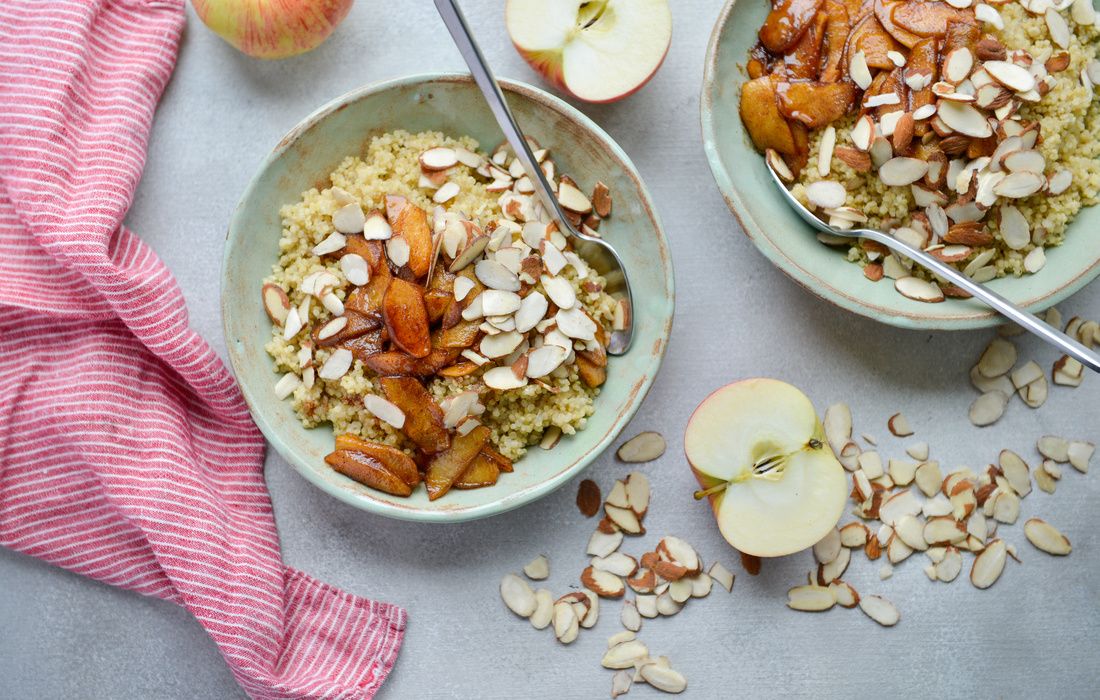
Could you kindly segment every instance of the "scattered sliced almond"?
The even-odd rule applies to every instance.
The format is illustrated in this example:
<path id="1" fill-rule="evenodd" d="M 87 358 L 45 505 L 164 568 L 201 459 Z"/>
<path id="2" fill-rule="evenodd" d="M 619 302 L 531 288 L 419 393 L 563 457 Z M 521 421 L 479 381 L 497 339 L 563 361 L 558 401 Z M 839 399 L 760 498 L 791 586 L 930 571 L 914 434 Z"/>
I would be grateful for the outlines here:
<path id="1" fill-rule="evenodd" d="M 891 433 L 898 437 L 907 437 L 912 435 L 913 431 L 910 426 L 907 419 L 900 413 L 896 413 L 888 419 L 888 427 Z"/>
<path id="2" fill-rule="evenodd" d="M 656 432 L 648 431 L 639 434 L 622 444 L 615 454 L 619 460 L 628 463 L 642 463 L 655 460 L 664 454 L 666 447 L 666 443 L 662 435 Z"/>
<path id="3" fill-rule="evenodd" d="M 579 633 L 580 623 L 573 605 L 566 601 L 560 600 L 554 603 L 552 620 L 555 637 L 563 644 L 569 644 L 576 640 Z"/>
<path id="4" fill-rule="evenodd" d="M 1002 416 L 1009 397 L 997 389 L 979 396 L 971 405 L 969 412 L 970 421 L 976 426 L 981 427 L 993 424 Z"/>
<path id="5" fill-rule="evenodd" d="M 1064 463 L 1069 461 L 1068 451 L 1069 447 L 1069 442 L 1065 439 L 1060 437 L 1047 435 L 1040 438 L 1037 442 L 1037 449 L 1043 456 L 1056 462 Z"/>
<path id="6" fill-rule="evenodd" d="M 500 585 L 500 592 L 502 599 L 508 608 L 515 614 L 525 618 L 530 617 L 536 610 L 538 604 L 535 594 L 524 580 L 515 574 L 507 574 L 502 579 Z"/>
<path id="7" fill-rule="evenodd" d="M 904 296 L 913 300 L 931 303 L 943 302 L 944 294 L 936 283 L 927 281 L 913 276 L 899 278 L 895 280 L 895 289 Z"/>
<path id="8" fill-rule="evenodd" d="M 996 539 L 991 542 L 976 556 L 971 568 L 970 577 L 972 584 L 979 589 L 986 589 L 995 583 L 1003 571 L 1006 559 L 1007 551 L 1006 545 L 1002 539 Z"/>
<path id="9" fill-rule="evenodd" d="M 1060 556 L 1068 555 L 1072 549 L 1070 542 L 1063 534 L 1050 524 L 1038 518 L 1031 518 L 1025 522 L 1024 527 L 1025 535 L 1030 543 L 1037 548 L 1049 554 Z"/>
<path id="10" fill-rule="evenodd" d="M 539 555 L 525 566 L 523 569 L 524 574 L 529 578 L 533 580 L 543 580 L 549 577 L 549 561 L 545 555 Z"/>
<path id="11" fill-rule="evenodd" d="M 833 591 L 824 586 L 812 585 L 804 585 L 791 588 L 788 592 L 788 607 L 794 610 L 816 612 L 828 610 L 836 604 L 836 598 Z"/>
<path id="12" fill-rule="evenodd" d="M 866 615 L 879 624 L 886 627 L 894 626 L 900 619 L 900 614 L 896 607 L 888 600 L 880 596 L 866 596 L 859 599 L 859 607 Z"/>
<path id="13" fill-rule="evenodd" d="M 590 538 L 586 549 L 586 553 L 592 556 L 605 557 L 616 551 L 621 544 L 623 539 L 623 533 L 616 530 L 610 533 L 597 529 Z"/>
<path id="14" fill-rule="evenodd" d="M 628 577 L 633 575 L 638 567 L 637 561 L 632 557 L 624 553 L 616 551 L 605 557 L 594 557 L 591 561 L 591 567 L 596 570 L 607 572 L 620 577 Z"/>
<path id="15" fill-rule="evenodd" d="M 719 562 L 713 562 L 709 570 L 708 574 L 713 581 L 715 581 L 730 593 L 734 584 L 735 575 L 731 572 Z"/>
<path id="16" fill-rule="evenodd" d="M 687 682 L 683 675 L 673 669 L 665 667 L 659 664 L 646 664 L 640 668 L 639 673 L 642 679 L 651 686 L 663 692 L 674 694 L 683 692 L 687 687 Z"/>
<path id="17" fill-rule="evenodd" d="M 535 593 L 536 605 L 534 612 L 530 615 L 529 620 L 532 625 L 535 629 L 543 629 L 550 625 L 553 619 L 554 603 L 552 595 L 548 589 L 540 589 Z"/>
<path id="18" fill-rule="evenodd" d="M 1073 441 L 1068 443 L 1066 450 L 1066 457 L 1068 462 L 1078 471 L 1082 473 L 1087 473 L 1090 460 L 1095 450 L 1094 444 L 1082 441 Z"/>

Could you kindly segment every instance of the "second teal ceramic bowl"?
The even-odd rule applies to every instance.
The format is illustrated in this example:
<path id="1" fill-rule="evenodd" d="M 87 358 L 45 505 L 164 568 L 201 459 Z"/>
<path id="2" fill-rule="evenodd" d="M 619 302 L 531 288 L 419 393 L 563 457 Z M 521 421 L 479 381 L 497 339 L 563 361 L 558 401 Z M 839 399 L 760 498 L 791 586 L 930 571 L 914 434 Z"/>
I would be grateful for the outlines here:
<path id="1" fill-rule="evenodd" d="M 551 152 L 560 172 L 571 173 L 586 186 L 601 180 L 611 189 L 615 209 L 600 230 L 622 255 L 632 284 L 636 325 L 634 345 L 627 355 L 609 360 L 608 377 L 585 428 L 548 451 L 535 447 L 491 488 L 451 492 L 437 501 L 429 502 L 423 488 L 406 499 L 371 490 L 333 471 L 322 460 L 333 448 L 332 428 L 304 429 L 288 402 L 277 400 L 272 389 L 278 377 L 263 347 L 270 337 L 270 324 L 261 306 L 260 287 L 277 258 L 281 205 L 297 201 L 305 189 L 328 187 L 328 175 L 346 155 L 362 153 L 372 137 L 400 128 L 408 131 L 437 130 L 475 138 L 489 151 L 503 139 L 479 91 L 467 75 L 432 74 L 404 78 L 364 87 L 330 102 L 302 121 L 276 147 L 247 188 L 232 219 L 226 241 L 222 275 L 222 313 L 230 361 L 256 423 L 276 450 L 307 479 L 333 496 L 365 510 L 408 520 L 454 522 L 497 514 L 535 500 L 567 482 L 607 448 L 636 411 L 652 383 L 665 353 L 673 315 L 673 274 L 666 240 L 649 194 L 626 154 L 594 123 L 566 103 L 540 90 L 517 82 L 503 82 L 504 90 L 522 128 Z"/>
<path id="2" fill-rule="evenodd" d="M 729 0 L 720 14 L 708 46 L 701 99 L 701 117 L 705 151 L 720 191 L 747 235 L 771 262 L 820 298 L 851 311 L 899 327 L 931 329 L 963 329 L 990 326 L 1000 323 L 1002 318 L 977 301 L 949 299 L 936 305 L 919 302 L 900 296 L 887 279 L 876 283 L 866 280 L 859 266 L 846 262 L 842 254 L 817 242 L 814 234 L 775 191 L 762 157 L 755 151 L 741 123 L 738 110 L 740 87 L 746 78 L 742 68 L 771 5 L 765 0 Z M 1100 207 L 1084 208 L 1070 226 L 1064 244 L 1047 250 L 1047 264 L 1038 274 L 992 281 L 990 287 L 1009 299 L 1035 312 L 1065 299 L 1100 274 L 1100 248 L 1091 234 L 1100 226 Z"/>

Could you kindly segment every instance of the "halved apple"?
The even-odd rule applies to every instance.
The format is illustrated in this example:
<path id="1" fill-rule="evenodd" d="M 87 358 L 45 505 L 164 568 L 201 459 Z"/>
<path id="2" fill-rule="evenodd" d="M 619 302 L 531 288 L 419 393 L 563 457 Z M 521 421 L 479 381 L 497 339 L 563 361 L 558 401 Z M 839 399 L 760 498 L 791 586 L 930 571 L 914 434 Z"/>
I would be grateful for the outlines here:
<path id="1" fill-rule="evenodd" d="M 684 444 L 688 461 L 702 488 L 695 498 L 709 497 L 722 535 L 734 547 L 744 553 L 765 557 L 786 555 L 813 546 L 836 525 L 844 509 L 848 491 L 845 472 L 828 445 L 821 424 L 809 399 L 798 388 L 774 379 L 749 379 L 725 386 L 707 397 L 691 416 L 686 429 Z"/>
<path id="2" fill-rule="evenodd" d="M 649 80 L 663 62 L 671 41 L 672 21 L 668 0 L 508 0 L 506 7 L 506 26 L 515 47 L 529 64 L 557 86 L 582 100 L 600 103 L 621 99 L 635 92 Z"/>

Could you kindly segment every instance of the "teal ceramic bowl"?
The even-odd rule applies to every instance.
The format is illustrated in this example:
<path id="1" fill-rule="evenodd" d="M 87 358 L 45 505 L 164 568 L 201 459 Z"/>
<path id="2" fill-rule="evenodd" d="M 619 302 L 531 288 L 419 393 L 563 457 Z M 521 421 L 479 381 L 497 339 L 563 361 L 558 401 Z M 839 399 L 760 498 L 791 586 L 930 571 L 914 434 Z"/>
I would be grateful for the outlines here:
<path id="1" fill-rule="evenodd" d="M 367 86 L 331 101 L 305 119 L 277 144 L 245 191 L 230 224 L 223 258 L 222 313 L 230 361 L 256 423 L 276 450 L 307 479 L 333 496 L 362 509 L 390 517 L 421 521 L 454 522 L 503 513 L 547 494 L 568 481 L 609 446 L 642 402 L 661 364 L 671 328 L 673 312 L 673 274 L 666 240 L 650 197 L 628 157 L 598 126 L 566 103 L 540 90 L 514 81 L 502 85 L 524 131 L 550 150 L 561 172 L 573 173 L 585 183 L 606 182 L 612 191 L 615 213 L 601 226 L 601 233 L 620 251 L 630 275 L 635 303 L 635 341 L 628 355 L 610 359 L 608 376 L 586 428 L 547 451 L 535 447 L 491 488 L 452 492 L 432 503 L 422 488 L 406 499 L 369 489 L 329 469 L 322 458 L 334 448 L 331 427 L 304 429 L 287 401 L 279 401 L 272 391 L 278 375 L 263 347 L 270 337 L 270 324 L 263 310 L 259 290 L 277 257 L 281 206 L 298 200 L 305 189 L 328 186 L 328 175 L 346 155 L 362 152 L 371 138 L 398 128 L 414 132 L 429 129 L 473 137 L 489 150 L 503 139 L 481 95 L 468 76 L 432 74 L 408 77 Z"/>
<path id="2" fill-rule="evenodd" d="M 729 0 L 720 14 L 708 46 L 701 98 L 701 120 L 706 156 L 723 197 L 745 231 L 766 258 L 807 289 L 828 302 L 873 319 L 899 327 L 929 329 L 965 329 L 1000 324 L 1001 318 L 976 300 L 949 300 L 936 304 L 918 302 L 899 295 L 887 279 L 876 284 L 863 277 L 860 267 L 846 262 L 842 253 L 818 243 L 811 229 L 791 210 L 774 188 L 761 155 L 755 151 L 743 127 L 738 112 L 740 87 L 746 78 L 743 70 L 748 52 L 771 6 L 766 0 Z M 1056 304 L 1085 285 L 1100 273 L 1100 249 L 1091 233 L 1100 227 L 1100 207 L 1084 208 L 1071 225 L 1064 244 L 1047 250 L 1047 265 L 1038 274 L 992 281 L 990 288 L 1034 312 Z"/>

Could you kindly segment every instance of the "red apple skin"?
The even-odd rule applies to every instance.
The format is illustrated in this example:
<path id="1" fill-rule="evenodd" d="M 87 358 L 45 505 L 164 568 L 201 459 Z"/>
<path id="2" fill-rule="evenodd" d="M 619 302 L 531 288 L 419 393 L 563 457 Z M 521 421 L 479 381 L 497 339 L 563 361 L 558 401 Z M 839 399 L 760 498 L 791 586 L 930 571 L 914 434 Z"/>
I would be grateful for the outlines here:
<path id="1" fill-rule="evenodd" d="M 263 59 L 280 59 L 304 53 L 315 48 L 325 41 L 350 10 L 353 0 L 191 0 L 196 13 L 205 24 L 228 43 L 247 55 Z"/>

